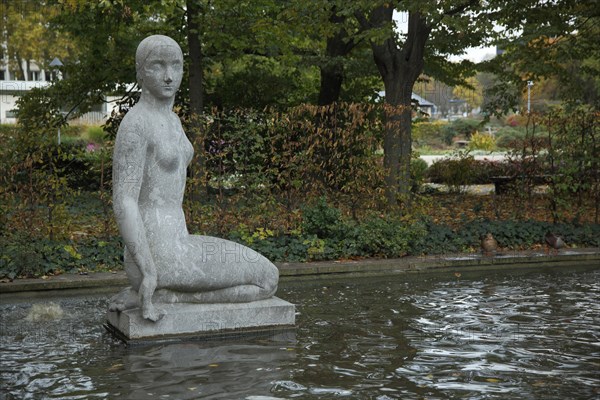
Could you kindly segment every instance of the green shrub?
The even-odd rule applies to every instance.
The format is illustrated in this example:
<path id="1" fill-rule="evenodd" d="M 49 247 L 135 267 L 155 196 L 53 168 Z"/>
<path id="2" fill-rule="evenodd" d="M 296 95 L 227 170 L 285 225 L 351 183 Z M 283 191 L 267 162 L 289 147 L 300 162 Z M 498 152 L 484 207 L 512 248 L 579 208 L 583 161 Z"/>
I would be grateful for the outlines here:
<path id="1" fill-rule="evenodd" d="M 449 124 L 443 127 L 444 136 L 444 140 L 446 144 L 451 145 L 454 138 L 459 136 L 464 138 L 469 139 L 473 133 L 475 133 L 481 124 L 480 120 L 462 118 L 453 121 Z"/>
<path id="2" fill-rule="evenodd" d="M 73 152 L 77 150 L 81 150 L 85 149 L 88 141 L 83 138 L 76 136 L 61 134 L 61 141 L 60 145 L 64 152 Z M 57 147 L 58 145 L 57 140 L 53 140 L 48 144 L 53 147 Z"/>
<path id="3" fill-rule="evenodd" d="M 426 174 L 429 181 L 434 183 L 445 184 L 451 186 L 486 184 L 492 183 L 491 178 L 497 176 L 517 176 L 519 169 L 519 164 L 494 161 L 478 160 L 463 157 L 458 159 L 445 158 L 436 162 L 429 167 Z"/>
<path id="4" fill-rule="evenodd" d="M 0 138 L 11 136 L 16 136 L 14 135 L 18 134 L 18 129 L 17 125 L 11 124 L 0 124 Z"/>
<path id="5" fill-rule="evenodd" d="M 106 189 L 111 187 L 112 173 L 112 147 L 102 147 L 92 151 L 85 151 L 79 152 L 75 158 L 74 163 L 69 170 L 70 172 L 68 176 L 71 187 L 90 191 L 94 191 L 99 189 L 102 179 Z M 79 168 L 79 172 L 75 172 L 75 165 Z"/>
<path id="6" fill-rule="evenodd" d="M 90 141 L 97 144 L 101 144 L 105 142 L 106 134 L 101 126 L 90 126 L 86 128 L 85 133 L 83 136 Z"/>
<path id="7" fill-rule="evenodd" d="M 412 189 L 416 193 L 425 180 L 427 173 L 428 165 L 426 161 L 420 158 L 415 158 L 411 160 L 410 173 L 411 173 Z"/>
<path id="8" fill-rule="evenodd" d="M 546 131 L 545 139 L 542 143 L 544 162 L 548 172 L 552 178 L 549 183 L 549 206 L 555 222 L 563 220 L 565 211 L 575 204 L 581 204 L 587 197 L 595 203 L 594 218 L 595 222 L 600 222 L 600 120 L 598 111 L 589 106 L 567 106 L 554 108 L 544 116 L 542 122 Z M 532 144 L 532 153 L 535 148 Z"/>
<path id="9" fill-rule="evenodd" d="M 442 224 L 436 224 L 427 219 L 424 223 L 426 233 L 421 239 L 413 243 L 410 253 L 415 255 L 424 254 L 435 254 L 452 253 L 473 250 L 479 251 L 481 238 L 488 232 L 492 233 L 501 248 L 516 249 L 530 248 L 535 245 L 544 245 L 544 237 L 547 232 L 553 232 L 561 236 L 569 246 L 578 247 L 598 247 L 600 243 L 600 224 L 579 225 L 575 224 L 553 224 L 548 222 L 531 220 L 523 221 L 508 220 L 504 221 L 491 221 L 487 220 L 473 221 L 465 224 L 459 228 L 454 229 Z"/>
<path id="10" fill-rule="evenodd" d="M 356 238 L 359 255 L 363 256 L 392 258 L 397 257 L 401 257 L 409 253 L 411 248 L 411 244 L 420 240 L 425 231 L 421 225 L 402 221 L 396 219 L 392 216 L 386 216 L 372 215 L 359 225 Z"/>
<path id="11" fill-rule="evenodd" d="M 309 260 L 308 251 L 309 246 L 304 238 L 292 235 L 282 235 L 255 240 L 252 244 L 246 243 L 234 234 L 230 236 L 231 240 L 238 241 L 249 246 L 273 262 L 300 262 Z"/>
<path id="12" fill-rule="evenodd" d="M 478 150 L 493 151 L 496 147 L 495 138 L 488 134 L 483 134 L 476 131 L 471 137 L 469 144 L 469 149 L 474 150 Z"/>
<path id="13" fill-rule="evenodd" d="M 511 148 L 515 147 L 516 143 L 520 140 L 525 137 L 525 130 L 520 128 L 508 127 L 501 127 L 496 133 L 496 144 L 501 148 Z"/>
<path id="14" fill-rule="evenodd" d="M 87 147 L 90 145 L 85 139 L 69 136 L 65 136 L 60 146 L 53 142 L 40 145 L 39 150 L 45 154 L 43 161 L 37 165 L 40 168 L 46 168 L 52 159 L 53 160 L 59 177 L 65 178 L 69 187 L 73 189 L 95 190 L 99 189 L 102 164 L 104 161 L 104 177 L 106 185 L 110 185 L 110 181 L 112 165 L 111 148 L 96 148 L 92 151 Z"/>
<path id="15" fill-rule="evenodd" d="M 508 115 L 505 119 L 505 124 L 510 127 L 524 126 L 527 125 L 528 117 L 527 115 L 515 114 L 510 114 L 512 115 Z"/>
<path id="16" fill-rule="evenodd" d="M 468 152 L 456 152 L 457 158 L 447 158 L 437 161 L 429 167 L 428 174 L 430 181 L 436 183 L 442 183 L 448 185 L 451 191 L 456 192 L 461 191 L 461 187 L 473 183 L 476 172 L 474 166 L 475 160 Z"/>
<path id="17" fill-rule="evenodd" d="M 463 238 L 459 235 L 451 228 L 445 225 L 440 224 L 436 224 L 427 219 L 423 223 L 423 228 L 425 232 L 419 240 L 414 241 L 411 245 L 410 254 L 416 255 L 429 254 L 435 254 L 454 253 L 462 251 L 466 248 L 466 243 Z"/>
<path id="18" fill-rule="evenodd" d="M 340 226 L 342 223 L 342 215 L 340 210 L 328 204 L 326 197 L 320 197 L 315 205 L 311 206 L 305 206 L 302 210 L 302 232 L 307 235 L 315 235 L 319 238 L 323 239 L 332 238 L 336 238 L 340 232 Z"/>
<path id="19" fill-rule="evenodd" d="M 114 269 L 122 268 L 122 262 L 123 248 L 118 238 L 113 238 L 107 241 L 92 238 L 76 242 L 65 240 L 61 241 L 42 238 L 33 239 L 24 235 L 12 235 L 8 236 L 0 236 L 0 278 L 37 277 L 51 273 L 63 271 L 70 272 L 76 272 L 80 270 L 87 270 L 91 271 L 105 268 Z"/>
<path id="20" fill-rule="evenodd" d="M 427 122 L 429 121 L 415 122 L 412 127 L 412 137 L 414 142 L 419 146 L 428 145 L 434 147 L 440 147 L 444 142 L 444 128 L 448 125 L 446 121 L 437 121 Z"/>

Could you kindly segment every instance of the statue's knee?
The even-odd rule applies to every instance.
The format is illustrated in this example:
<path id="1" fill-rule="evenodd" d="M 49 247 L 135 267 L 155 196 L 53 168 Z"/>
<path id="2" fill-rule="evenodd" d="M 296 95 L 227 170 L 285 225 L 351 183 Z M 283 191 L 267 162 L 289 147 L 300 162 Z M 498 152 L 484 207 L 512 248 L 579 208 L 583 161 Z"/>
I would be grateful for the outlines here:
<path id="1" fill-rule="evenodd" d="M 279 277 L 279 271 L 276 266 L 269 262 L 265 268 L 265 275 L 263 285 L 265 292 L 268 292 L 269 296 L 273 295 L 277 289 Z"/>

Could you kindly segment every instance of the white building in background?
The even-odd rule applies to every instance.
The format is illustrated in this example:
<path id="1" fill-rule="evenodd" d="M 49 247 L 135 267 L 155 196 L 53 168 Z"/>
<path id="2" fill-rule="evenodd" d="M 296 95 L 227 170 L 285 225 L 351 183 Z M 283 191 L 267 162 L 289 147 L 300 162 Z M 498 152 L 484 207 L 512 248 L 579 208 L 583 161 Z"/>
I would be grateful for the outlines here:
<path id="1" fill-rule="evenodd" d="M 16 115 L 16 103 L 18 98 L 34 88 L 41 88 L 49 86 L 52 80 L 61 78 L 57 74 L 41 69 L 33 60 L 28 63 L 22 61 L 22 67 L 24 74 L 24 80 L 16 80 L 17 74 L 9 68 L 8 60 L 5 55 L 0 61 L 0 124 L 13 124 L 17 122 Z M 107 96 L 105 102 L 97 106 L 91 111 L 73 120 L 69 121 L 72 124 L 99 125 L 104 123 L 111 114 L 114 108 L 115 100 L 119 97 Z"/>
<path id="2" fill-rule="evenodd" d="M 16 102 L 19 97 L 34 88 L 40 88 L 48 86 L 49 82 L 47 81 L 33 81 L 11 80 L 0 80 L 0 124 L 16 123 Z"/>
<path id="3" fill-rule="evenodd" d="M 414 104 L 419 111 L 424 113 L 428 115 L 432 118 L 439 118 L 439 114 L 438 107 L 433 103 L 427 100 L 413 92 L 411 96 L 412 103 Z M 385 97 L 385 91 L 378 91 L 376 99 L 382 101 Z"/>
<path id="4" fill-rule="evenodd" d="M 46 78 L 46 72 L 40 69 L 38 65 L 33 61 L 28 64 L 23 61 L 21 67 L 25 73 L 24 80 L 17 80 L 15 72 L 10 70 L 7 57 L 5 55 L 0 61 L 0 123 L 16 123 L 15 111 L 17 99 L 25 93 L 36 87 L 45 87 L 50 83 Z"/>

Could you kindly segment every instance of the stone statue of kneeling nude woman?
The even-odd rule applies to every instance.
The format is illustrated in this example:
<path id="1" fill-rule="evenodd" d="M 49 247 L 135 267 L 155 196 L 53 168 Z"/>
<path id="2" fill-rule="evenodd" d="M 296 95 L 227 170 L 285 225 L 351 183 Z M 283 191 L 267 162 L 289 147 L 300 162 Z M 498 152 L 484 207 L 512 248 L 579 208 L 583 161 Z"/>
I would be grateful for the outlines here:
<path id="1" fill-rule="evenodd" d="M 155 322 L 161 318 L 160 303 L 231 303 L 248 302 L 270 298 L 276 293 L 279 275 L 278 269 L 267 259 L 253 250 L 240 244 L 219 238 L 188 234 L 182 204 L 186 180 L 186 169 L 193 157 L 193 147 L 184 134 L 180 120 L 172 110 L 175 96 L 182 80 L 183 60 L 181 47 L 167 36 L 155 35 L 142 40 L 136 52 L 137 81 L 141 88 L 141 99 L 125 116 L 119 128 L 114 148 L 113 171 L 113 206 L 119 230 L 125 245 L 125 270 L 131 286 L 110 299 L 109 310 L 118 311 L 140 307 L 144 318 Z"/>

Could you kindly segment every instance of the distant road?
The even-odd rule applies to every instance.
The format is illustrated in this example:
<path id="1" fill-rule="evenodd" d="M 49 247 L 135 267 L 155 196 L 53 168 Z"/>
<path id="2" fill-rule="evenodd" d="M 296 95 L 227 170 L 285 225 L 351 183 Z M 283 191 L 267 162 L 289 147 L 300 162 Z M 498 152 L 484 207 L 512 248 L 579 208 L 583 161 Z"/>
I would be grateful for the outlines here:
<path id="1" fill-rule="evenodd" d="M 476 155 L 473 157 L 477 160 L 501 161 L 505 160 L 505 155 L 501 154 L 496 154 L 492 155 Z M 420 158 L 427 162 L 428 167 L 438 160 L 451 157 L 450 155 L 421 155 Z"/>

